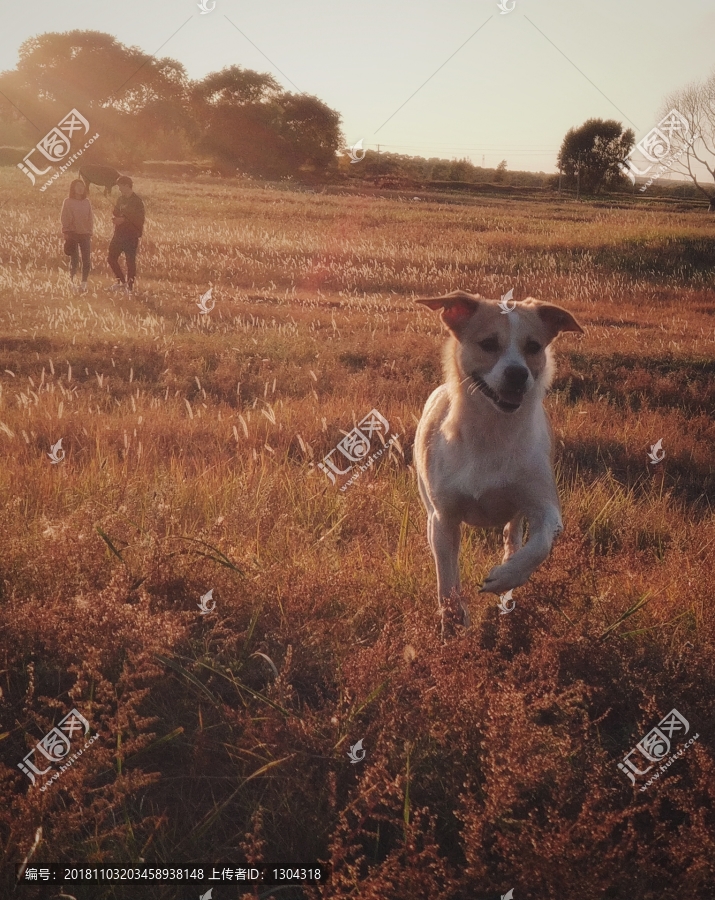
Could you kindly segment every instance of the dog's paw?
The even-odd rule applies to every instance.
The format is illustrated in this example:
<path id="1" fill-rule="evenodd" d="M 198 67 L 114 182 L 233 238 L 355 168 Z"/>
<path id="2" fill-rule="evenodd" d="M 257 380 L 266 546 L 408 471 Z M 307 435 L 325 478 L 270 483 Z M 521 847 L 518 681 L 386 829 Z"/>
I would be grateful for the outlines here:
<path id="1" fill-rule="evenodd" d="M 443 640 L 450 638 L 455 636 L 460 628 L 468 628 L 471 623 L 469 614 L 467 608 L 455 591 L 453 591 L 451 597 L 441 600 L 439 612 L 441 620 L 441 632 Z"/>
<path id="2" fill-rule="evenodd" d="M 515 574 L 513 568 L 511 570 L 505 563 L 494 567 L 489 573 L 485 579 L 478 593 L 489 592 L 499 595 L 521 586 L 527 579 L 522 578 Z"/>

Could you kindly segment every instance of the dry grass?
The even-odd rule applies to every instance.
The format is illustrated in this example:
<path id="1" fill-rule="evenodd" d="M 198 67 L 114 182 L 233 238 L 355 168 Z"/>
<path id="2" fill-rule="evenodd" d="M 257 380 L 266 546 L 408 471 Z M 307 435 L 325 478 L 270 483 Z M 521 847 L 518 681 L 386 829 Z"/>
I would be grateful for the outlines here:
<path id="1" fill-rule="evenodd" d="M 242 184 L 140 182 L 149 217 L 140 258 L 140 296 L 116 298 L 105 292 L 109 200 L 92 193 L 99 224 L 90 294 L 78 298 L 68 289 L 57 224 L 62 191 L 31 192 L 5 171 L 0 178 L 6 202 L 0 222 L 0 469 L 2 552 L 0 556 L 0 829 L 3 863 L 22 860 L 41 824 L 44 836 L 32 862 L 203 864 L 258 859 L 290 864 L 331 863 L 334 877 L 321 891 L 280 891 L 275 897 L 476 900 L 515 889 L 515 898 L 710 898 L 715 884 L 712 750 L 715 618 L 708 602 L 714 549 L 713 223 L 705 214 L 490 200 L 472 203 L 303 194 Z M 551 557 L 515 596 L 516 611 L 500 617 L 493 595 L 477 596 L 478 583 L 498 558 L 500 535 L 468 529 L 463 540 L 463 571 L 475 627 L 445 647 L 437 640 L 435 578 L 411 461 L 412 440 L 424 400 L 439 382 L 440 324 L 412 298 L 461 287 L 494 297 L 509 289 L 566 304 L 587 328 L 587 336 L 558 342 L 559 375 L 547 403 L 557 437 L 565 529 Z M 685 714 L 702 739 L 646 794 L 633 790 L 615 764 L 673 706 Z M 396 448 L 343 495 L 315 465 L 374 406 L 402 436 Z M 46 793 L 30 788 L 15 764 L 74 705 L 102 736 Z M 70 888 L 78 899 L 194 896 L 198 891 L 155 888 Z M 210 316 L 200 316 L 195 303 L 211 283 L 217 304 Z M 351 766 L 346 750 L 363 737 L 366 761 Z M 212 587 L 217 609 L 201 617 L 196 603 Z M 666 460 L 650 466 L 645 453 L 661 437 Z M 46 454 L 60 437 L 67 458 L 53 466 Z"/>

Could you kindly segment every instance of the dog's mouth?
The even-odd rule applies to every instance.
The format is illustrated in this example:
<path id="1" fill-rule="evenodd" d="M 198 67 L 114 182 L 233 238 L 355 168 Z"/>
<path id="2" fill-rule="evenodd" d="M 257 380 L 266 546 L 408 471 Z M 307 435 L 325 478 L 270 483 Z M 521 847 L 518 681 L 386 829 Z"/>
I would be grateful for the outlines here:
<path id="1" fill-rule="evenodd" d="M 492 390 L 480 376 L 473 372 L 471 378 L 480 391 L 500 410 L 504 412 L 511 413 L 519 409 L 521 405 L 521 400 L 515 403 L 504 400 L 493 390 Z"/>

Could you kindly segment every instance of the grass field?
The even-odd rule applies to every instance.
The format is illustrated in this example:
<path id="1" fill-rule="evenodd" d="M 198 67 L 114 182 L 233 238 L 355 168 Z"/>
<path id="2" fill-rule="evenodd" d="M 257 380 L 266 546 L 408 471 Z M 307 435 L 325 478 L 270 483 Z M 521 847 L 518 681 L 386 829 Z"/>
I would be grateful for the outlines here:
<path id="1" fill-rule="evenodd" d="M 270 890 L 221 885 L 214 897 L 484 900 L 514 890 L 514 898 L 669 900 L 715 896 L 714 640 L 711 574 L 715 557 L 715 353 L 715 221 L 705 213 L 646 205 L 608 208 L 587 203 L 312 194 L 233 182 L 136 180 L 148 217 L 139 259 L 139 294 L 111 296 L 106 258 L 111 202 L 95 191 L 94 270 L 86 296 L 71 292 L 58 228 L 64 180 L 42 194 L 0 170 L 0 526 L 0 843 L 6 896 L 11 896 L 8 864 L 22 861 L 43 829 L 30 863 L 71 862 L 84 865 L 329 864 L 333 875 L 322 888 Z M 461 567 L 474 627 L 444 646 L 438 638 L 435 576 L 412 464 L 412 442 L 423 403 L 441 380 L 442 325 L 413 299 L 460 288 L 496 298 L 508 290 L 567 306 L 587 331 L 557 341 L 558 374 L 546 404 L 555 430 L 565 530 L 549 558 L 514 596 L 515 611 L 500 616 L 495 595 L 477 593 L 483 575 L 500 559 L 500 534 L 464 529 Z M 617 762 L 674 707 L 700 738 L 644 793 L 619 771 Z M 316 466 L 372 408 L 381 412 L 400 439 L 344 493 Z M 74 707 L 88 720 L 98 740 L 44 792 L 16 764 Z M 196 898 L 199 887 L 65 887 L 76 898 Z M 216 306 L 203 316 L 195 304 L 211 285 Z M 662 437 L 665 459 L 652 466 L 646 453 Z M 362 738 L 366 758 L 352 765 L 347 750 Z M 216 609 L 202 616 L 197 603 L 211 589 Z M 66 457 L 54 465 L 47 454 L 61 437 Z M 58 896 L 23 887 L 18 897 Z"/>

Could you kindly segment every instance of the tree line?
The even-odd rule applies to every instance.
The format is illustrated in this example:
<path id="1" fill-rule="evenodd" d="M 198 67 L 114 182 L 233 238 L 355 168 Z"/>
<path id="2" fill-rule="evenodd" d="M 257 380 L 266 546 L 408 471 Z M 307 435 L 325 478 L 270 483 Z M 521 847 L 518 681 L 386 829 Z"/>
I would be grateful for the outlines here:
<path id="1" fill-rule="evenodd" d="M 60 121 L 69 110 L 76 107 L 102 136 L 94 157 L 130 169 L 149 159 L 182 160 L 201 156 L 225 174 L 237 172 L 276 178 L 304 170 L 320 172 L 330 166 L 344 141 L 340 129 L 340 115 L 316 97 L 284 91 L 272 75 L 255 72 L 234 64 L 197 81 L 189 79 L 182 64 L 170 58 L 154 59 L 135 47 L 127 47 L 106 33 L 77 30 L 65 33 L 50 33 L 28 39 L 20 46 L 18 67 L 0 74 L 0 144 L 13 147 L 29 147 Z"/>
<path id="2" fill-rule="evenodd" d="M 78 30 L 34 36 L 21 45 L 16 69 L 0 73 L 0 146 L 0 164 L 14 164 L 19 148 L 29 148 L 75 107 L 101 135 L 101 142 L 84 158 L 132 170 L 147 160 L 204 160 L 221 174 L 242 174 L 272 179 L 311 176 L 325 178 L 338 173 L 359 179 L 398 179 L 463 184 L 489 182 L 526 187 L 563 186 L 589 195 L 630 186 L 623 166 L 634 147 L 635 133 L 615 120 L 591 119 L 566 133 L 558 154 L 559 176 L 525 172 L 509 173 L 505 159 L 494 170 L 473 165 L 469 160 L 426 159 L 398 154 L 367 152 L 360 165 L 352 166 L 346 155 L 340 115 L 315 96 L 285 91 L 272 75 L 232 65 L 198 80 L 190 79 L 181 63 L 168 57 L 157 59 L 102 32 Z M 685 176 L 715 208 L 715 140 L 715 72 L 710 78 L 675 93 L 665 100 L 664 109 L 678 108 L 688 128 L 664 142 L 654 127 L 637 147 L 651 146 L 651 155 L 667 150 L 670 170 Z"/>

